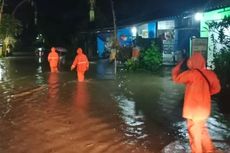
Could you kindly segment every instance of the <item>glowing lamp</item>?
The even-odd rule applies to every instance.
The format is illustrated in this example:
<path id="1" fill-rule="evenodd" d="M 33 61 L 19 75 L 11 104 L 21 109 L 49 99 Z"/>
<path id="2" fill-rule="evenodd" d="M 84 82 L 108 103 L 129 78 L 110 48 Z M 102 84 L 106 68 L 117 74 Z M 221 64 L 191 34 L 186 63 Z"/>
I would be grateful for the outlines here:
<path id="1" fill-rule="evenodd" d="M 194 17 L 196 18 L 194 19 L 198 21 L 202 20 L 203 16 L 203 13 L 197 12 Z"/>
<path id="2" fill-rule="evenodd" d="M 132 27 L 131 32 L 132 32 L 132 36 L 134 36 L 135 37 L 137 33 L 137 28 L 136 27 Z"/>

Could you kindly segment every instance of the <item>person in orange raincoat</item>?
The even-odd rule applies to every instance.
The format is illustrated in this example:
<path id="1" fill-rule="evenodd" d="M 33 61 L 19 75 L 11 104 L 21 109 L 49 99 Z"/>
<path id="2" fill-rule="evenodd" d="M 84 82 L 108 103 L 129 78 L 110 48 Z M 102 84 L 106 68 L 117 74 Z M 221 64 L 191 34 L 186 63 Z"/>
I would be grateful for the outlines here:
<path id="1" fill-rule="evenodd" d="M 51 72 L 58 72 L 58 69 L 59 57 L 58 53 L 57 53 L 55 48 L 53 46 L 51 49 L 51 52 L 49 53 L 48 58 L 49 63 Z"/>
<path id="2" fill-rule="evenodd" d="M 217 94 L 221 88 L 219 80 L 217 76 L 213 71 L 206 69 L 206 63 L 201 53 L 197 51 L 188 59 L 187 64 L 189 69 L 181 73 L 180 70 L 183 61 L 177 64 L 172 70 L 172 78 L 174 82 L 178 83 L 182 83 L 186 85 L 185 92 L 183 110 L 183 116 L 187 121 L 187 125 L 190 144 L 191 149 L 192 153 L 215 153 L 215 148 L 209 135 L 208 130 L 205 124 L 207 120 L 210 115 L 211 109 L 211 95 Z"/>
<path id="3" fill-rule="evenodd" d="M 77 71 L 77 75 L 79 83 L 80 82 L 84 81 L 85 70 L 86 71 L 87 71 L 89 67 L 89 62 L 87 57 L 83 52 L 82 48 L 78 48 L 77 50 L 77 54 L 72 64 L 71 69 L 71 70 L 76 69 Z"/>

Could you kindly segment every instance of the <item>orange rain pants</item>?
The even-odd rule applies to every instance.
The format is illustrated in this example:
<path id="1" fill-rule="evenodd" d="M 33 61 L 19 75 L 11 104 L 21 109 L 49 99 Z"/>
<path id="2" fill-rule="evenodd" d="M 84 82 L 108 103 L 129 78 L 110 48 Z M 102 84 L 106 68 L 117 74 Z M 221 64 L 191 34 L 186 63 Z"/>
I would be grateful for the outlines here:
<path id="1" fill-rule="evenodd" d="M 58 70 L 57 66 L 55 66 L 51 64 L 50 63 L 50 68 L 51 72 L 58 72 Z"/>
<path id="2" fill-rule="evenodd" d="M 209 135 L 207 127 L 205 126 L 206 120 L 200 120 L 196 121 L 188 119 L 187 118 L 188 135 L 189 135 L 190 145 L 192 153 L 213 153 L 215 149 L 215 148 Z"/>
<path id="3" fill-rule="evenodd" d="M 84 73 L 85 75 L 85 71 L 77 71 L 78 82 L 79 81 L 80 82 L 84 81 L 85 78 Z"/>

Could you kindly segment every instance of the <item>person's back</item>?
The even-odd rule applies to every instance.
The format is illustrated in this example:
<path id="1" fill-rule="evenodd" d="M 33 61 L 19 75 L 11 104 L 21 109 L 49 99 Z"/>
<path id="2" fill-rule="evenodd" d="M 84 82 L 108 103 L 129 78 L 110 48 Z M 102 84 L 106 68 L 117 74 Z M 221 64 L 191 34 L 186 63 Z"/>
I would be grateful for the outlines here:
<path id="1" fill-rule="evenodd" d="M 89 65 L 88 59 L 85 54 L 81 53 L 76 56 L 76 61 L 78 61 L 77 65 L 79 65 L 77 67 L 78 71 L 86 71 L 88 69 L 88 65 Z"/>
<path id="2" fill-rule="evenodd" d="M 219 80 L 214 72 L 210 70 L 206 69 L 205 62 L 204 58 L 200 52 L 196 52 L 187 60 L 187 65 L 189 69 L 181 73 L 180 74 L 180 69 L 182 62 L 177 65 L 177 66 L 173 68 L 172 73 L 172 79 L 177 83 L 182 83 L 186 85 L 184 100 L 183 113 L 183 117 L 187 119 L 187 123 L 189 132 L 190 142 L 193 153 L 202 153 L 202 149 L 203 150 L 213 151 L 214 149 L 210 139 L 206 128 L 205 127 L 205 123 L 209 116 L 211 111 L 211 95 L 218 93 L 221 89 Z"/>
<path id="3" fill-rule="evenodd" d="M 51 51 L 48 55 L 48 59 L 50 66 L 51 72 L 58 72 L 58 68 L 56 67 L 58 67 L 59 57 L 58 53 L 56 53 L 54 46 L 53 48 L 52 46 Z"/>

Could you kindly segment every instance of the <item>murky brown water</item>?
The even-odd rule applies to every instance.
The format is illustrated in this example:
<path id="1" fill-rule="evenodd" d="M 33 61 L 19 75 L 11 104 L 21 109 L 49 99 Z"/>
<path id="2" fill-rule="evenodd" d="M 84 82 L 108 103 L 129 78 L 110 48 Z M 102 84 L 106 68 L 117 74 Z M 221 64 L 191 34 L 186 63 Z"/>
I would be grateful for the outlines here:
<path id="1" fill-rule="evenodd" d="M 171 82 L 170 75 L 170 71 L 166 70 L 160 75 L 155 75 L 141 72 L 133 73 L 128 73 L 120 72 L 114 80 L 112 65 L 101 62 L 97 65 L 92 63 L 90 69 L 86 76 L 87 81 L 83 83 L 77 83 L 75 72 L 70 72 L 68 63 L 61 67 L 61 72 L 57 74 L 50 74 L 47 63 L 42 63 L 38 64 L 33 58 L 9 58 L 0 61 L 0 153 L 158 153 L 167 145 L 177 140 L 186 141 L 187 135 L 184 121 L 181 117 L 181 111 L 183 90 L 183 86 L 177 86 Z M 217 105 L 218 100 L 213 102 L 213 114 L 208 123 L 209 128 L 214 139 L 220 142 L 229 143 L 230 131 L 230 121 L 229 116 L 223 114 Z"/>

